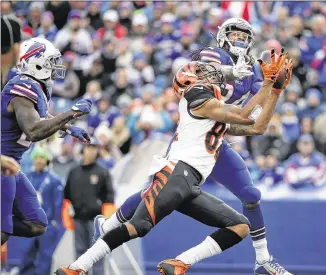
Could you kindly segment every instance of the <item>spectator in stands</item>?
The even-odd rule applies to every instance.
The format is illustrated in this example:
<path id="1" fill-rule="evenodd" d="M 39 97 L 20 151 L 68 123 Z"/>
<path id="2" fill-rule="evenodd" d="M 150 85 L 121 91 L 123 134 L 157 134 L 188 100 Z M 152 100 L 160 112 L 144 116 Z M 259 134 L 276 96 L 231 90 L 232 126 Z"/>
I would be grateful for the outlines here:
<path id="1" fill-rule="evenodd" d="M 199 49 L 199 45 L 195 42 L 196 36 L 192 26 L 190 25 L 184 25 L 181 29 L 181 38 L 179 42 L 174 45 L 173 50 L 170 56 L 174 61 L 177 57 L 180 57 L 189 58 L 190 54 L 191 53 Z"/>
<path id="2" fill-rule="evenodd" d="M 326 31 L 325 33 L 326 28 L 325 26 L 326 20 L 324 16 L 322 15 L 316 15 L 311 19 L 311 23 L 310 25 L 312 32 L 309 36 L 306 36 L 302 37 L 300 44 L 302 61 L 309 66 L 313 60 L 314 56 L 314 55 L 319 49 L 323 48 L 323 44 L 326 39 Z"/>
<path id="3" fill-rule="evenodd" d="M 24 275 L 28 275 L 32 274 L 43 275 L 51 273 L 52 257 L 55 250 L 58 244 L 60 235 L 61 219 L 61 211 L 63 203 L 63 186 L 59 177 L 49 169 L 49 165 L 51 156 L 45 148 L 35 147 L 31 155 L 34 164 L 33 171 L 26 174 L 26 175 L 36 190 L 39 201 L 47 216 L 48 222 L 47 231 L 41 236 L 33 238 L 24 238 L 19 242 L 22 249 L 23 256 L 21 260 L 19 268 L 20 270 L 19 274 Z"/>
<path id="4" fill-rule="evenodd" d="M 317 149 L 325 155 L 326 155 L 326 131 L 325 127 L 326 123 L 326 115 L 325 113 L 320 115 L 314 120 L 313 130 L 314 136 L 317 142 L 316 147 L 317 145 Z"/>
<path id="5" fill-rule="evenodd" d="M 260 183 L 260 179 L 263 175 L 264 171 L 266 167 L 266 159 L 264 155 L 259 155 L 255 157 L 254 161 L 251 166 L 248 166 L 250 173 L 254 183 L 258 184 Z"/>
<path id="6" fill-rule="evenodd" d="M 304 28 L 303 19 L 299 16 L 294 16 L 289 18 L 289 29 L 290 35 L 298 39 L 300 39 L 303 33 Z"/>
<path id="7" fill-rule="evenodd" d="M 121 68 L 116 71 L 113 77 L 114 85 L 112 85 L 105 90 L 105 94 L 106 93 L 110 96 L 110 100 L 113 105 L 116 105 L 117 102 L 122 95 L 126 95 L 130 97 L 130 98 L 134 98 L 134 92 L 131 88 L 128 81 L 128 78 L 126 70 Z"/>
<path id="8" fill-rule="evenodd" d="M 65 98 L 74 99 L 78 97 L 80 85 L 80 81 L 77 75 L 73 69 L 72 70 L 72 65 L 76 58 L 76 54 L 74 52 L 68 51 L 63 56 L 63 62 L 66 68 L 66 74 L 64 79 L 57 79 L 52 87 L 53 95 Z"/>
<path id="9" fill-rule="evenodd" d="M 126 28 L 122 26 L 119 22 L 119 16 L 116 10 L 107 10 L 103 15 L 103 17 L 104 27 L 99 29 L 97 33 L 102 40 L 105 40 L 110 39 L 114 37 L 118 39 L 120 39 L 126 36 L 128 32 Z"/>
<path id="10" fill-rule="evenodd" d="M 82 164 L 72 169 L 69 173 L 64 191 L 65 204 L 64 205 L 64 213 L 68 213 L 70 207 L 72 206 L 74 211 L 73 222 L 68 219 L 69 215 L 65 214 L 64 224 L 70 229 L 72 229 L 74 224 L 75 234 L 75 243 L 76 257 L 81 256 L 92 244 L 92 238 L 94 233 L 93 224 L 93 219 L 100 214 L 107 216 L 108 212 L 112 212 L 112 209 L 114 201 L 114 195 L 111 178 L 109 172 L 98 164 L 97 165 L 97 160 L 99 153 L 99 142 L 93 138 L 90 144 L 85 145 L 82 153 L 83 157 Z M 101 260 L 93 266 L 93 274 L 104 275 L 104 262 Z"/>
<path id="11" fill-rule="evenodd" d="M 132 62 L 133 58 L 132 54 L 130 50 L 129 41 L 129 39 L 125 38 L 119 40 L 119 53 L 116 62 L 116 67 L 121 68 L 125 68 L 129 66 Z"/>
<path id="12" fill-rule="evenodd" d="M 105 124 L 103 123 L 97 127 L 95 132 L 94 135 L 99 141 L 101 145 L 99 151 L 99 156 L 97 162 L 100 166 L 106 169 L 111 170 L 114 166 L 117 160 L 118 161 L 121 157 L 121 152 L 116 148 L 112 146 L 112 132 L 110 128 Z"/>
<path id="13" fill-rule="evenodd" d="M 90 20 L 90 25 L 96 30 L 97 30 L 102 27 L 103 27 L 103 21 L 101 17 L 100 8 L 100 2 L 94 1 L 93 1 L 89 4 L 88 9 L 87 16 Z"/>
<path id="14" fill-rule="evenodd" d="M 299 139 L 297 146 L 299 152 L 295 154 L 290 157 L 287 163 L 288 167 L 285 178 L 287 183 L 294 188 L 309 188 L 321 186 L 326 184 L 326 163 L 325 156 L 315 150 L 315 146 L 312 135 L 302 135 Z"/>
<path id="15" fill-rule="evenodd" d="M 28 22 L 28 26 L 29 26 L 35 31 L 41 26 L 42 14 L 43 13 L 45 9 L 44 4 L 43 2 L 38 2 L 34 1 L 30 4 L 29 9 Z"/>
<path id="16" fill-rule="evenodd" d="M 298 40 L 294 37 L 291 36 L 287 28 L 287 26 L 277 28 L 276 39 L 282 46 L 288 50 L 291 49 L 299 49 Z"/>
<path id="17" fill-rule="evenodd" d="M 142 92 L 141 87 L 146 84 L 150 84 L 154 83 L 155 79 L 155 75 L 153 67 L 149 64 L 149 61 L 145 55 L 141 52 L 139 53 L 134 55 L 133 62 L 133 66 L 128 68 L 127 71 L 129 81 L 133 86 L 135 90 L 135 93 L 139 96 L 141 96 Z"/>
<path id="18" fill-rule="evenodd" d="M 270 186 L 274 186 L 282 182 L 283 181 L 284 169 L 280 164 L 279 157 L 279 151 L 274 149 L 269 151 L 268 152 L 265 158 L 265 169 L 264 169 L 262 174 L 259 179 L 258 179 L 260 183 Z"/>
<path id="19" fill-rule="evenodd" d="M 143 14 L 135 14 L 132 19 L 132 28 L 129 35 L 128 36 L 130 40 L 130 46 L 129 44 L 130 50 L 134 53 L 136 53 L 143 49 L 145 42 L 145 38 L 148 32 L 148 21 L 147 17 Z"/>
<path id="20" fill-rule="evenodd" d="M 65 181 L 68 175 L 68 173 L 73 167 L 77 165 L 77 163 L 74 148 L 75 150 L 75 145 L 73 136 L 67 135 L 62 142 L 60 148 L 61 146 L 60 151 L 58 156 L 54 157 L 52 162 L 53 166 L 53 170 L 61 179 Z"/>
<path id="21" fill-rule="evenodd" d="M 321 93 L 318 89 L 312 88 L 307 90 L 305 96 L 307 104 L 307 106 L 300 111 L 300 117 L 307 116 L 312 118 L 313 119 L 317 117 L 320 114 L 325 111 L 325 106 L 323 105 L 321 105 L 322 98 L 322 94 Z"/>
<path id="22" fill-rule="evenodd" d="M 293 75 L 291 75 L 296 77 L 294 78 L 292 78 L 291 83 L 292 84 L 294 79 L 299 88 L 301 92 L 298 94 L 302 94 L 302 82 L 303 84 L 306 80 L 307 69 L 301 60 L 301 54 L 300 50 L 296 48 L 291 48 L 293 49 L 289 49 L 289 55 L 291 56 L 293 64 Z M 296 79 L 297 77 L 298 81 Z"/>
<path id="23" fill-rule="evenodd" d="M 42 15 L 41 26 L 36 30 L 35 35 L 35 36 L 39 36 L 43 37 L 52 42 L 54 41 L 58 31 L 57 28 L 53 22 L 53 14 L 50 12 L 44 12 Z"/>
<path id="24" fill-rule="evenodd" d="M 287 155 L 290 149 L 289 143 L 287 141 L 284 136 L 282 125 L 280 120 L 279 117 L 275 116 L 274 117 L 268 126 L 268 127 L 264 135 L 260 137 L 257 146 L 256 150 L 256 154 L 261 155 L 265 155 L 269 149 L 276 149 L 280 151 L 280 159 L 283 160 Z"/>
<path id="25" fill-rule="evenodd" d="M 87 121 L 88 129 L 92 134 L 98 125 L 99 126 L 101 123 L 105 123 L 110 127 L 112 127 L 113 123 L 116 118 L 120 116 L 120 112 L 118 108 L 114 106 L 111 105 L 109 97 L 106 95 L 102 95 L 102 96 L 98 102 L 97 106 L 97 110 L 95 110 L 87 117 Z"/>
<path id="26" fill-rule="evenodd" d="M 159 32 L 161 24 L 161 18 L 164 12 L 164 7 L 165 3 L 160 1 L 154 1 L 153 4 L 154 11 L 153 12 L 153 18 L 150 24 L 149 29 L 149 35 L 153 36 L 154 35 Z"/>
<path id="27" fill-rule="evenodd" d="M 129 152 L 131 145 L 131 140 L 130 132 L 127 126 L 126 127 L 126 122 L 124 118 L 122 117 L 118 117 L 113 123 L 113 125 L 111 129 L 112 130 L 111 143 L 115 146 L 120 150 L 122 154 L 126 154 Z"/>
<path id="28" fill-rule="evenodd" d="M 71 9 L 70 4 L 72 2 L 58 0 L 60 1 L 51 1 L 47 2 L 46 7 L 48 11 L 52 12 L 52 13 L 54 17 L 54 23 L 58 29 L 59 30 L 63 28 L 67 21 L 67 18 L 69 13 Z"/>
<path id="29" fill-rule="evenodd" d="M 118 57 L 119 52 L 118 51 L 118 44 L 115 38 L 110 38 L 112 39 L 104 40 L 103 43 L 103 50 L 101 56 L 101 60 L 103 68 L 105 73 L 109 75 L 116 71 L 116 61 Z"/>
<path id="30" fill-rule="evenodd" d="M 143 89 L 143 94 L 142 96 L 143 102 L 142 106 L 138 109 L 134 110 L 130 116 L 128 126 L 131 132 L 133 139 L 133 143 L 138 144 L 142 141 L 149 137 L 152 133 L 157 132 L 167 133 L 173 128 L 173 124 L 167 112 L 163 109 L 163 105 L 161 101 L 159 106 L 155 106 L 153 96 L 153 91 L 150 89 Z M 150 87 L 149 85 L 145 88 Z"/>
<path id="31" fill-rule="evenodd" d="M 133 9 L 134 7 L 132 2 L 128 1 L 122 1 L 119 6 L 118 8 L 119 18 L 119 23 L 127 29 L 129 33 L 131 31 L 132 21 L 132 15 Z"/>
<path id="32" fill-rule="evenodd" d="M 92 52 L 92 43 L 90 34 L 86 30 L 81 28 L 81 19 L 82 15 L 81 11 L 77 10 L 70 10 L 68 17 L 68 21 L 64 28 L 59 31 L 54 42 L 55 46 L 63 53 L 67 51 L 73 51 L 81 55 L 88 54 Z"/>
<path id="33" fill-rule="evenodd" d="M 284 131 L 284 134 L 286 138 L 289 142 L 291 142 L 295 140 L 299 137 L 300 131 L 299 120 L 296 114 L 297 110 L 297 106 L 292 103 L 284 103 L 282 106 L 282 113 L 281 120 Z"/>
<path id="34" fill-rule="evenodd" d="M 96 80 L 93 80 L 87 83 L 86 92 L 84 96 L 85 99 L 91 99 L 93 103 L 97 105 L 98 102 L 102 96 L 102 92 L 100 84 L 100 82 Z"/>

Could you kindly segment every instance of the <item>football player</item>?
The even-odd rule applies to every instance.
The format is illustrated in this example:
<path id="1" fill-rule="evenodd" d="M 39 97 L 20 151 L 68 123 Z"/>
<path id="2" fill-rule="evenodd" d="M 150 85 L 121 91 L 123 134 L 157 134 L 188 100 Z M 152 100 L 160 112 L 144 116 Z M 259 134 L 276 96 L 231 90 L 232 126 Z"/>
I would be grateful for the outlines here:
<path id="1" fill-rule="evenodd" d="M 211 172 L 219 155 L 224 135 L 229 130 L 231 135 L 253 135 L 264 131 L 273 113 L 279 94 L 271 89 L 281 69 L 285 66 L 286 56 L 283 52 L 278 58 L 272 51 L 272 62 L 269 66 L 261 61 L 264 81 L 259 93 L 250 100 L 246 106 L 242 108 L 222 103 L 220 91 L 223 87 L 221 72 L 211 65 L 200 62 L 192 62 L 183 67 L 177 72 L 174 83 L 178 88 L 178 94 L 180 98 L 179 107 L 180 118 L 176 136 L 164 158 L 154 156 L 154 160 L 150 170 L 152 177 L 151 184 L 143 193 L 143 198 L 130 221 L 108 232 L 100 238 L 96 242 L 89 250 L 68 267 L 59 268 L 56 272 L 57 275 L 84 275 L 92 266 L 97 261 L 125 242 L 138 237 L 143 237 L 158 223 L 166 216 L 176 210 L 197 220 L 207 225 L 221 228 L 207 238 L 206 250 L 211 250 L 212 254 L 203 253 L 202 259 L 218 254 L 240 242 L 249 232 L 249 223 L 247 219 L 220 200 L 201 190 L 200 186 Z M 190 265 L 181 260 L 176 260 L 177 266 L 171 260 L 160 264 L 159 269 L 162 274 L 184 274 Z M 287 66 L 292 66 L 290 61 Z"/>
<path id="2" fill-rule="evenodd" d="M 262 76 L 259 69 L 259 66 L 253 65 L 254 61 L 250 55 L 250 51 L 253 45 L 254 39 L 252 28 L 248 22 L 240 18 L 231 18 L 222 24 L 217 35 L 217 47 L 207 47 L 198 51 L 193 54 L 193 60 L 199 60 L 202 62 L 209 63 L 222 70 L 227 82 L 225 89 L 221 91 L 222 95 L 222 100 L 228 104 L 239 105 L 243 105 L 247 102 L 249 98 L 256 94 L 260 88 L 262 83 Z M 260 205 L 261 193 L 254 185 L 249 172 L 244 161 L 238 153 L 232 149 L 226 141 L 223 141 L 219 155 L 211 175 L 216 181 L 222 184 L 238 197 L 243 204 L 243 213 L 249 220 L 251 225 L 250 230 L 250 234 L 252 238 L 256 254 L 256 263 L 254 269 L 255 275 L 291 275 L 270 254 L 268 250 L 263 215 Z M 110 224 L 114 227 L 121 223 L 125 222 L 133 216 L 135 210 L 142 199 L 140 191 L 127 199 L 112 218 L 106 222 L 111 229 Z M 280 86 L 277 81 L 272 88 L 276 91 L 280 89 Z M 244 59 L 238 57 L 244 55 Z M 225 171 L 225 173 L 219 173 L 219 171 Z"/>
<path id="3" fill-rule="evenodd" d="M 4 87 L 1 94 L 1 153 L 5 156 L 12 158 L 19 162 L 24 152 L 28 150 L 32 143 L 48 138 L 59 130 L 63 130 L 84 142 L 89 141 L 89 136 L 83 129 L 67 124 L 70 121 L 90 112 L 92 103 L 86 100 L 79 100 L 72 109 L 52 118 L 48 113 L 48 105 L 51 95 L 51 85 L 56 78 L 64 78 L 65 68 L 61 65 L 60 52 L 54 47 L 52 43 L 44 39 L 37 38 L 23 41 L 19 61 L 20 74 L 11 79 Z M 25 237 L 39 236 L 45 232 L 47 225 L 47 218 L 37 199 L 37 195 L 33 187 L 25 175 L 20 171 L 14 175 L 4 172 L 1 176 L 1 244 L 5 243 L 11 235 Z"/>

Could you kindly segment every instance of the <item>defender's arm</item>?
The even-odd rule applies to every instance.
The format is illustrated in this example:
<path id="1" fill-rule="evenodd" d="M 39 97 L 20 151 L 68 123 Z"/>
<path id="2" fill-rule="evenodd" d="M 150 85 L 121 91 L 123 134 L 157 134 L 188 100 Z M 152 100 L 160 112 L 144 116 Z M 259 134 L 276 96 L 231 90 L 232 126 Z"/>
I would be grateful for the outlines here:
<path id="1" fill-rule="evenodd" d="M 35 142 L 49 137 L 62 128 L 65 124 L 79 115 L 78 112 L 71 110 L 65 112 L 53 118 L 41 120 L 40 116 L 35 109 L 33 102 L 29 100 L 22 97 L 16 97 L 11 100 L 11 102 L 19 125 L 30 141 Z"/>

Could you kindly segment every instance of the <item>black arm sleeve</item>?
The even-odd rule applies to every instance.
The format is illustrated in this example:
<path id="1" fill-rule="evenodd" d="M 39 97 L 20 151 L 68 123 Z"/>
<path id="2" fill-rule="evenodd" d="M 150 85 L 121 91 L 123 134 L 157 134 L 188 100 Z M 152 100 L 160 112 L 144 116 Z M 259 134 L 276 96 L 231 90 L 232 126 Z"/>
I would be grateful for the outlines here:
<path id="1" fill-rule="evenodd" d="M 184 96 L 188 103 L 188 110 L 194 110 L 199 108 L 203 105 L 209 100 L 213 98 L 215 98 L 213 91 L 207 87 L 206 87 L 202 85 L 196 85 L 186 92 Z"/>

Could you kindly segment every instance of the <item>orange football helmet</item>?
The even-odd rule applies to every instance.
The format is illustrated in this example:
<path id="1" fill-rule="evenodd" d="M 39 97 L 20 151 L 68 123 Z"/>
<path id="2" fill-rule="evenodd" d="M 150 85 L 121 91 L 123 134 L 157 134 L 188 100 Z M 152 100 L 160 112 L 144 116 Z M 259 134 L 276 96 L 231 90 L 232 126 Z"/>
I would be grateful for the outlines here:
<path id="1" fill-rule="evenodd" d="M 209 86 L 215 90 L 217 85 L 220 91 L 225 88 L 225 79 L 223 74 L 221 70 L 216 69 L 213 65 L 206 63 L 197 61 L 193 61 L 184 65 L 179 69 L 174 77 L 173 82 L 173 87 L 174 91 L 179 98 L 183 97 L 186 90 L 192 86 L 199 83 L 206 85 L 204 86 Z"/>

